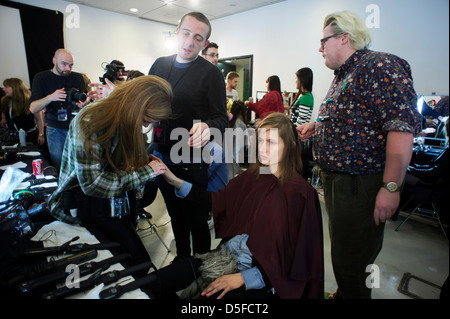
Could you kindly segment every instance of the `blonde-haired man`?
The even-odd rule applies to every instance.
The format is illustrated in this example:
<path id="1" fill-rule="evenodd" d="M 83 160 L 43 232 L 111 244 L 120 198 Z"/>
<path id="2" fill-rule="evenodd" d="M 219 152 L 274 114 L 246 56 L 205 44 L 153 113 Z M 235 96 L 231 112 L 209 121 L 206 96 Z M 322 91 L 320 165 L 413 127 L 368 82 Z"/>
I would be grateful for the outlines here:
<path id="1" fill-rule="evenodd" d="M 373 263 L 382 247 L 384 224 L 395 212 L 400 202 L 400 190 L 412 153 L 413 137 L 419 130 L 420 122 L 416 107 L 416 94 L 414 90 L 410 66 L 405 60 L 390 54 L 371 51 L 367 48 L 371 42 L 370 34 L 363 21 L 351 11 L 343 11 L 328 15 L 325 19 L 319 51 L 325 60 L 325 65 L 335 72 L 335 76 L 328 93 L 319 110 L 318 118 L 314 123 L 304 124 L 297 128 L 303 140 L 314 133 L 314 149 L 315 159 L 322 168 L 322 180 L 326 207 L 329 218 L 332 264 L 338 287 L 336 298 L 371 298 L 371 287 L 365 283 L 368 275 L 367 267 Z"/>

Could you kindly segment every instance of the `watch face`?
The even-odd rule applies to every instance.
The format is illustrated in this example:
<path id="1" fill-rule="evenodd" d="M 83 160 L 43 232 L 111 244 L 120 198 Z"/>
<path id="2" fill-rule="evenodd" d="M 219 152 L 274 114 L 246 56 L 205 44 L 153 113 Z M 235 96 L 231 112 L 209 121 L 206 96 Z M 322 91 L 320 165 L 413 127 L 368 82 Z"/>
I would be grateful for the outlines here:
<path id="1" fill-rule="evenodd" d="M 397 184 L 393 182 L 388 182 L 390 183 L 387 183 L 386 187 L 389 192 L 396 192 L 398 190 L 398 186 Z"/>

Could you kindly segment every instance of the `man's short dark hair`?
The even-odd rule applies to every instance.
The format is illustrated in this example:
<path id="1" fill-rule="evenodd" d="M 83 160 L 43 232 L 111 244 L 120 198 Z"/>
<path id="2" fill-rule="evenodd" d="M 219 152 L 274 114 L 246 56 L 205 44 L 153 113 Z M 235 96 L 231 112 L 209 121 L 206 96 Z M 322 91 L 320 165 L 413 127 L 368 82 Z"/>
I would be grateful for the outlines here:
<path id="1" fill-rule="evenodd" d="M 238 73 L 234 71 L 232 71 L 228 73 L 226 79 L 229 80 L 227 79 L 233 80 L 234 78 L 238 78 L 240 77 Z"/>
<path id="2" fill-rule="evenodd" d="M 203 13 L 199 12 L 191 12 L 186 14 L 185 14 L 180 21 L 179 25 L 178 27 L 180 28 L 184 20 L 187 16 L 190 16 L 201 22 L 205 23 L 208 26 L 209 30 L 209 31 L 206 36 L 206 41 L 208 40 L 210 36 L 212 31 L 212 27 L 209 20 Z"/>
<path id="3" fill-rule="evenodd" d="M 206 55 L 209 48 L 214 48 L 218 49 L 219 47 L 216 43 L 212 42 L 211 42 L 205 47 L 206 48 L 202 50 L 202 55 Z"/>

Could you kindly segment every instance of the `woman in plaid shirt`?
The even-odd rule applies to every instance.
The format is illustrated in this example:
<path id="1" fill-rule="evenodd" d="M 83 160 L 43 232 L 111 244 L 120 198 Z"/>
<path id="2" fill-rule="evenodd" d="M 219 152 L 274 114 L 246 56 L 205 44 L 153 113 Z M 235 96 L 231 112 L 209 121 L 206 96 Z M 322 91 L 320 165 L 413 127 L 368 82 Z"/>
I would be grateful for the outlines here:
<path id="1" fill-rule="evenodd" d="M 168 82 L 156 76 L 144 76 L 132 81 L 121 85 L 113 90 L 109 97 L 85 107 L 71 123 L 63 154 L 62 163 L 57 190 L 53 193 L 48 202 L 52 215 L 63 222 L 80 224 L 96 235 L 105 236 L 107 240 L 120 243 L 125 252 L 130 253 L 132 259 L 130 265 L 150 260 L 147 252 L 135 230 L 134 217 L 135 190 L 152 181 L 165 170 L 164 165 L 149 159 L 145 143 L 144 131 L 153 123 L 167 118 L 171 115 L 170 106 L 172 98 L 172 91 Z"/>

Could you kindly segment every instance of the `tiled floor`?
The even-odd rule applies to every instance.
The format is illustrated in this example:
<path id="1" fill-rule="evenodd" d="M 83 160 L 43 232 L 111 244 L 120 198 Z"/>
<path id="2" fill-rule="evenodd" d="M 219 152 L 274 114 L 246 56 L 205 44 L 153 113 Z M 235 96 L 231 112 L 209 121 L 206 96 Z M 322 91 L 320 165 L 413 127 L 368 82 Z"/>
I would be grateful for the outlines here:
<path id="1" fill-rule="evenodd" d="M 375 263 L 380 271 L 380 287 L 373 289 L 372 298 L 377 299 L 410 299 L 414 297 L 399 291 L 399 287 L 406 274 L 411 274 L 411 279 L 407 280 L 407 291 L 426 299 L 439 299 L 440 289 L 434 286 L 442 286 L 449 273 L 449 245 L 440 228 L 432 224 L 410 219 L 396 232 L 395 229 L 403 219 L 402 213 L 398 221 L 387 221 L 385 231 L 384 246 Z M 168 214 L 160 192 L 152 205 L 146 208 L 153 216 L 151 220 L 161 238 L 172 252 L 168 252 L 155 233 L 150 234 L 148 229 L 139 232 L 145 244 L 156 267 L 160 268 L 170 263 L 175 255 L 175 244 Z M 331 266 L 330 245 L 326 212 L 322 201 L 325 251 L 325 291 L 334 292 L 337 287 Z M 138 227 L 142 229 L 149 228 L 146 220 L 141 220 Z M 212 249 L 218 244 L 219 240 L 214 240 L 214 230 L 212 230 Z"/>

